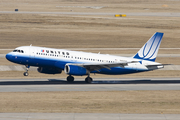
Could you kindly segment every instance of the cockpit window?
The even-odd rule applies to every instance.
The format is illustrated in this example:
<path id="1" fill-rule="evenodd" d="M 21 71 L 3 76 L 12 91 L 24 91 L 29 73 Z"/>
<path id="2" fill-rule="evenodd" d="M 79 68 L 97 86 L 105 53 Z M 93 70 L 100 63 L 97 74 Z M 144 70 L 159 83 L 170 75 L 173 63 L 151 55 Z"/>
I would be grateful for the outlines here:
<path id="1" fill-rule="evenodd" d="M 15 52 L 24 53 L 24 51 L 23 50 L 19 50 L 16 49 L 12 51 Z"/>

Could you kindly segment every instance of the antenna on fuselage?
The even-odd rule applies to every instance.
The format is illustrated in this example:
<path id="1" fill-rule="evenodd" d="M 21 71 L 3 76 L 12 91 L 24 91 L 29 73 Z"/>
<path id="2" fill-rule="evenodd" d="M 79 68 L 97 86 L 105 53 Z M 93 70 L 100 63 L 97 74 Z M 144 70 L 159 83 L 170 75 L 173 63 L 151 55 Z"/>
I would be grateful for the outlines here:
<path id="1" fill-rule="evenodd" d="M 32 46 L 32 45 L 33 44 L 29 45 Z"/>
<path id="2" fill-rule="evenodd" d="M 100 54 L 100 53 L 101 52 L 97 53 Z"/>

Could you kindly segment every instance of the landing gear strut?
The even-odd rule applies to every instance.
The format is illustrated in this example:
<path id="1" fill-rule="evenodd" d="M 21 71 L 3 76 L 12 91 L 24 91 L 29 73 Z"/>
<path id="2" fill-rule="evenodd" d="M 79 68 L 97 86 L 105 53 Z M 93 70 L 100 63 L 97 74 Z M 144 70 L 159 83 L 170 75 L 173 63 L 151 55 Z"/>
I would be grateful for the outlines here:
<path id="1" fill-rule="evenodd" d="M 74 81 L 74 77 L 70 75 L 67 77 L 67 81 L 69 82 L 73 82 Z"/>
<path id="2" fill-rule="evenodd" d="M 88 83 L 90 83 L 94 80 L 92 78 L 88 76 L 88 77 L 85 78 L 85 82 Z"/>
<path id="3" fill-rule="evenodd" d="M 24 72 L 24 76 L 28 76 L 29 75 L 28 71 L 30 66 L 26 65 L 26 72 Z"/>

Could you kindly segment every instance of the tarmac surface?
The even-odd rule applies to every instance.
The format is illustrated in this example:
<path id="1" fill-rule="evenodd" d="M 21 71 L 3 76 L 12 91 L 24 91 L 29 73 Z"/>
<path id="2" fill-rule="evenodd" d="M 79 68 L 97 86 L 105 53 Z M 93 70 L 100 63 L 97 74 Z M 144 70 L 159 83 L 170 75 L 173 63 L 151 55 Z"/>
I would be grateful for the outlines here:
<path id="1" fill-rule="evenodd" d="M 0 11 L 0 14 L 9 14 L 7 13 L 12 14 L 14 13 L 19 14 L 53 14 L 68 15 L 112 15 L 114 16 L 116 14 L 126 14 L 128 16 L 148 16 L 163 17 L 180 17 L 180 13 L 163 13 L 165 12 L 161 13 L 149 13 L 151 12 L 147 13 L 99 13 L 95 12 L 97 13 L 89 12 L 37 12 L 21 11 L 16 12 L 14 11 Z"/>
<path id="2" fill-rule="evenodd" d="M 117 114 L 99 113 L 0 113 L 0 119 L 3 120 L 180 120 L 180 115 L 178 114 Z"/>
<path id="3" fill-rule="evenodd" d="M 118 79 L 116 78 L 105 78 L 97 79 L 99 78 L 93 80 L 92 84 L 88 84 L 83 80 L 85 79 L 76 79 L 74 82 L 70 83 L 68 82 L 64 79 L 47 79 L 43 78 L 45 79 L 0 79 L 0 92 L 32 92 L 51 91 L 120 91 L 139 90 L 180 90 L 180 78 L 135 78 L 137 79 L 129 78 Z"/>

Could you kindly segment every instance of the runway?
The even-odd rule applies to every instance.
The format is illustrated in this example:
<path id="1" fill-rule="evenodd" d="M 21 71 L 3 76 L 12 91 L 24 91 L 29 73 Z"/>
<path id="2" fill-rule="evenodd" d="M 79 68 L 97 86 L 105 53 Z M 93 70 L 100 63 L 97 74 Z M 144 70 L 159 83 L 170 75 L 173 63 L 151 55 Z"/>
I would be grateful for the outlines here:
<path id="1" fill-rule="evenodd" d="M 99 13 L 95 12 L 97 13 L 89 12 L 40 12 L 36 11 L 38 12 L 21 11 L 16 12 L 14 11 L 0 11 L 0 14 L 15 14 L 13 13 L 18 14 L 52 14 L 67 15 L 109 15 L 114 16 L 116 14 L 126 14 L 128 16 L 148 16 L 163 17 L 180 17 L 180 13 L 151 13 L 153 12 L 149 13 L 151 12 L 147 13 Z"/>
<path id="2" fill-rule="evenodd" d="M 180 115 L 178 114 L 117 114 L 97 113 L 0 113 L 0 119 L 5 120 L 180 120 Z"/>
<path id="3" fill-rule="evenodd" d="M 137 79 L 129 78 L 123 78 L 119 79 L 115 78 L 102 78 L 94 79 L 94 81 L 90 84 L 86 84 L 84 80 L 85 79 L 76 79 L 73 83 L 69 83 L 64 79 L 48 79 L 43 78 L 45 79 L 1 79 L 0 82 L 0 92 L 33 92 L 52 91 L 120 91 L 139 90 L 180 90 L 180 78 L 135 78 Z"/>

